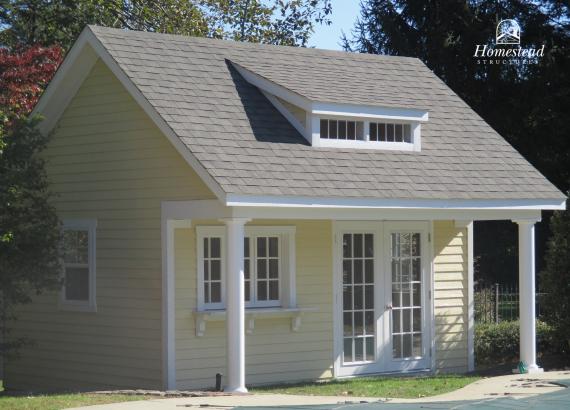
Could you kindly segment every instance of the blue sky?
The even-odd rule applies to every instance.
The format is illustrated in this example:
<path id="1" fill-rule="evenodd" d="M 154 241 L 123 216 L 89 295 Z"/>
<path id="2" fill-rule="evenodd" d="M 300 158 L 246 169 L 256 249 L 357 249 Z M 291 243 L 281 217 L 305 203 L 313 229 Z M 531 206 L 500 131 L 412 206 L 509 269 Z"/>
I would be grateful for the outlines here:
<path id="1" fill-rule="evenodd" d="M 343 48 L 339 45 L 342 31 L 349 34 L 354 25 L 360 9 L 360 0 L 333 0 L 332 5 L 333 9 L 331 18 L 332 22 L 331 26 L 321 25 L 315 26 L 315 32 L 309 41 L 309 46 L 326 49 L 332 49 L 339 50 Z"/>

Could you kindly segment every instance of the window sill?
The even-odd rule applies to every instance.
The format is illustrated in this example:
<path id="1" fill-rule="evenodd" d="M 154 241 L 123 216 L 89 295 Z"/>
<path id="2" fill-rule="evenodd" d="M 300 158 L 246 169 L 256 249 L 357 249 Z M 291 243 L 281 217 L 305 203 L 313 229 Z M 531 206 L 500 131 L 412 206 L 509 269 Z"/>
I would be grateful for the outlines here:
<path id="1" fill-rule="evenodd" d="M 325 139 L 321 138 L 318 143 L 319 147 L 351 149 L 353 148 L 358 149 L 382 150 L 395 151 L 421 151 L 419 144 L 415 144 L 411 142 L 375 141 L 352 140 L 330 139 Z"/>
<path id="2" fill-rule="evenodd" d="M 245 319 L 246 333 L 252 334 L 255 327 L 255 321 L 259 319 L 290 318 L 291 322 L 291 330 L 295 332 L 299 331 L 301 325 L 302 317 L 306 312 L 316 311 L 316 308 L 291 308 L 272 307 L 268 308 L 245 308 Z M 206 322 L 211 321 L 225 321 L 226 317 L 226 311 L 225 310 L 200 310 L 194 311 L 194 315 L 196 328 L 196 336 L 200 337 L 204 336 L 206 329 Z"/>

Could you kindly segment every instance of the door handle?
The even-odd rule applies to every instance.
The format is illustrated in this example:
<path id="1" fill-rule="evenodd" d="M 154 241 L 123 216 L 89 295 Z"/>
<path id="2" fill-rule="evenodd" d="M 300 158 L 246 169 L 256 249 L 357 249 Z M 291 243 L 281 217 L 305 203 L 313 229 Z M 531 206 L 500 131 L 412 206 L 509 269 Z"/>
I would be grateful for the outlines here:
<path id="1" fill-rule="evenodd" d="M 385 306 L 386 310 L 393 310 L 393 306 L 392 303 L 390 303 Z"/>

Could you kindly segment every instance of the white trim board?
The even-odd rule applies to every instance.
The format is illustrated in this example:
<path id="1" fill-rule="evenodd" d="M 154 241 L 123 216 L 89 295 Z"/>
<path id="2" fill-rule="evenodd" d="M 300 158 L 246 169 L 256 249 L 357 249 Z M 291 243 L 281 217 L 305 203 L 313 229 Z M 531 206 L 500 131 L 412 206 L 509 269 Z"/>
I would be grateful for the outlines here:
<path id="1" fill-rule="evenodd" d="M 433 288 L 433 239 L 432 224 L 428 221 L 340 221 L 336 220 L 332 222 L 333 310 L 333 374 L 335 378 L 346 376 L 387 373 L 394 372 L 401 373 L 420 370 L 433 371 L 435 362 L 430 352 L 434 352 L 435 335 L 432 331 L 434 327 Z M 360 362 L 342 365 L 342 312 L 342 286 L 342 233 L 371 233 L 375 235 L 374 244 L 374 285 L 380 287 L 380 291 L 375 290 L 376 340 L 376 360 L 368 363 Z M 388 358 L 391 344 L 390 313 L 386 313 L 385 304 L 391 300 L 391 276 L 388 267 L 390 263 L 389 233 L 399 232 L 416 231 L 422 232 L 422 257 L 424 272 L 422 279 L 423 322 L 422 329 L 424 353 L 421 359 L 408 361 L 392 360 Z"/>
<path id="2" fill-rule="evenodd" d="M 226 206 L 294 207 L 317 208 L 368 208 L 401 209 L 445 209 L 450 210 L 454 209 L 463 210 L 487 209 L 496 210 L 540 210 L 544 209 L 555 210 L 565 210 L 565 199 L 461 199 L 388 199 L 354 198 L 299 197 L 285 196 L 257 196 L 226 194 Z"/>
<path id="3" fill-rule="evenodd" d="M 162 261 L 162 372 L 162 381 L 165 390 L 176 390 L 176 384 L 175 313 L 175 242 L 174 233 L 175 229 L 191 228 L 191 219 L 174 219 L 166 217 L 163 205 L 162 207 L 161 214 L 161 239 Z"/>
<path id="4" fill-rule="evenodd" d="M 500 220 L 523 219 L 535 220 L 540 218 L 541 211 L 536 209 L 457 209 L 435 208 L 431 209 L 411 208 L 366 208 L 344 207 L 294 207 L 254 206 L 225 206 L 216 200 L 196 200 L 192 201 L 163 201 L 163 214 L 173 219 L 211 219 L 237 217 L 245 218 L 282 220 L 287 219 L 344 220 L 448 220 L 452 219 L 461 220 Z"/>
<path id="5" fill-rule="evenodd" d="M 45 118 L 40 127 L 41 133 L 48 133 L 52 130 L 92 68 L 99 57 L 113 73 L 129 93 L 160 130 L 168 139 L 179 153 L 210 189 L 221 201 L 225 200 L 225 192 L 185 145 L 132 81 L 125 73 L 116 61 L 109 53 L 88 25 L 82 32 L 33 110 L 32 114 L 42 114 Z"/>
<path id="6" fill-rule="evenodd" d="M 468 364 L 468 371 L 475 371 L 474 344 L 474 273 L 474 242 L 473 221 L 465 220 L 455 220 L 455 227 L 457 228 L 466 230 L 467 249 L 467 342 Z"/>
<path id="7" fill-rule="evenodd" d="M 264 95 L 275 107 L 293 126 L 310 144 L 311 142 L 312 135 L 308 128 L 305 128 L 297 118 L 278 100 L 278 98 L 271 94 L 262 90 L 261 91 Z"/>

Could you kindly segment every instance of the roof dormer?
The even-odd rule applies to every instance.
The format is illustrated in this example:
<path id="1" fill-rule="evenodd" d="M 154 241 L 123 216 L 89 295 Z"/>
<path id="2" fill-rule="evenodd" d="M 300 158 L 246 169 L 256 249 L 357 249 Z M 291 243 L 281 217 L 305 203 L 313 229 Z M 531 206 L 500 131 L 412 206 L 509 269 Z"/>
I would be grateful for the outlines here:
<path id="1" fill-rule="evenodd" d="M 290 90 L 238 64 L 233 63 L 240 74 L 250 83 L 260 89 L 267 98 L 304 137 L 313 147 L 348 148 L 411 151 L 421 151 L 421 122 L 428 122 L 428 112 L 424 110 L 408 108 L 399 108 L 336 102 L 326 102 L 308 98 Z"/>

